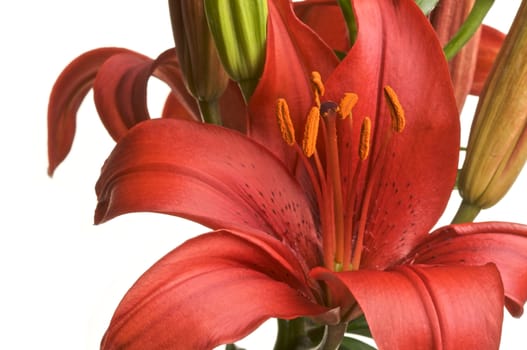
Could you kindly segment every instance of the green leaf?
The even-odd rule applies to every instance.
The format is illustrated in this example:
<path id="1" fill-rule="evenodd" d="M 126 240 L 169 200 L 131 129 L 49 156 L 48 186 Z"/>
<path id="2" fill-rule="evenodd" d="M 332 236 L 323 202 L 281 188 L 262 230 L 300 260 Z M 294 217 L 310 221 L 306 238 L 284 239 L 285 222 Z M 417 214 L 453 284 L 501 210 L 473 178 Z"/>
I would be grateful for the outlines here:
<path id="1" fill-rule="evenodd" d="M 376 348 L 359 340 L 354 338 L 344 337 L 342 342 L 339 348 L 339 350 L 377 350 Z"/>
<path id="2" fill-rule="evenodd" d="M 416 4 L 420 7 L 424 14 L 427 15 L 433 10 L 439 1 L 440 0 L 415 0 Z"/>
<path id="3" fill-rule="evenodd" d="M 475 4 L 464 23 L 453 37 L 445 46 L 443 49 L 446 57 L 449 60 L 466 44 L 481 25 L 484 18 L 494 3 L 494 0 L 476 0 Z"/>
<path id="4" fill-rule="evenodd" d="M 364 315 L 363 315 L 358 318 L 355 319 L 349 323 L 346 332 L 349 333 L 360 335 L 372 338 L 371 332 L 368 325 Z"/>
<path id="5" fill-rule="evenodd" d="M 354 12 L 350 0 L 337 0 L 340 7 L 347 26 L 350 43 L 350 46 L 353 46 L 357 36 L 357 24 L 355 18 Z"/>

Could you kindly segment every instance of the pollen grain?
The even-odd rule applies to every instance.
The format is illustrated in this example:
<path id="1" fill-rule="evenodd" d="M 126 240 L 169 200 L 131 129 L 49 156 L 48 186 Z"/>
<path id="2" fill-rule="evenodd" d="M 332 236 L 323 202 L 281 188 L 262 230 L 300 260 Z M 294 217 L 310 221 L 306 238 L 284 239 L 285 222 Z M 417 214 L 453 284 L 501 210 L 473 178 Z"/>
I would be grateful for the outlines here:
<path id="1" fill-rule="evenodd" d="M 320 73 L 317 71 L 313 71 L 311 74 L 311 82 L 315 97 L 315 102 L 318 107 L 320 107 L 321 102 L 320 101 L 320 97 L 324 95 L 325 91 L 325 89 Z"/>
<path id="2" fill-rule="evenodd" d="M 352 109 L 354 108 L 357 103 L 358 99 L 358 95 L 354 93 L 349 93 L 349 92 L 344 94 L 344 95 L 340 101 L 338 108 L 338 113 L 342 119 L 344 119 L 348 117 L 351 117 L 352 113 Z"/>
<path id="3" fill-rule="evenodd" d="M 282 98 L 278 98 L 276 106 L 276 112 L 278 123 L 282 137 L 289 146 L 294 145 L 296 141 L 295 138 L 295 133 L 288 106 L 286 100 Z"/>
<path id="4" fill-rule="evenodd" d="M 362 123 L 360 132 L 359 155 L 360 159 L 363 160 L 367 159 L 367 158 L 369 154 L 370 147 L 371 125 L 371 121 L 369 117 L 365 117 Z"/>
<path id="5" fill-rule="evenodd" d="M 304 153 L 307 157 L 311 157 L 315 153 L 318 134 L 320 118 L 320 111 L 318 107 L 312 107 L 308 114 L 306 123 L 305 127 L 304 136 L 302 143 L 302 149 Z"/>
<path id="6" fill-rule="evenodd" d="M 405 126 L 405 115 L 404 110 L 399 100 L 397 95 L 394 90 L 390 86 L 386 85 L 384 88 L 385 97 L 389 107 L 392 119 L 392 129 L 397 132 L 402 132 Z"/>

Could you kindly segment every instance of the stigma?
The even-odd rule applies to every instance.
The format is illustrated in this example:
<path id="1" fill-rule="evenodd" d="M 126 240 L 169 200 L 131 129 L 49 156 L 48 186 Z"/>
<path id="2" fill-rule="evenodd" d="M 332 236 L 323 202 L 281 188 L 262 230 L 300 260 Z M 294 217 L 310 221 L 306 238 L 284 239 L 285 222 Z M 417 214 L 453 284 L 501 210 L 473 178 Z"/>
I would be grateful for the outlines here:
<path id="1" fill-rule="evenodd" d="M 277 120 L 282 137 L 287 144 L 295 148 L 309 176 L 314 189 L 318 206 L 325 266 L 335 271 L 359 270 L 364 243 L 366 223 L 370 206 L 371 196 L 374 181 L 370 179 L 380 174 L 376 169 L 382 168 L 383 158 L 394 134 L 400 133 L 404 130 L 406 121 L 403 107 L 394 89 L 386 84 L 382 92 L 391 123 L 389 129 L 373 135 L 374 124 L 369 116 L 354 116 L 353 111 L 359 101 L 359 96 L 352 92 L 345 92 L 338 102 L 323 99 L 326 90 L 319 72 L 312 72 L 311 77 L 311 84 L 313 95 L 312 105 L 305 116 L 304 128 L 300 144 L 296 139 L 295 125 L 292 120 L 286 100 L 282 98 L 277 100 L 276 110 Z M 376 111 L 381 118 L 384 114 L 380 111 Z M 356 140 L 350 139 L 353 135 L 358 135 Z M 358 188 L 359 182 L 363 188 Z M 363 180 L 357 180 L 362 176 Z"/>

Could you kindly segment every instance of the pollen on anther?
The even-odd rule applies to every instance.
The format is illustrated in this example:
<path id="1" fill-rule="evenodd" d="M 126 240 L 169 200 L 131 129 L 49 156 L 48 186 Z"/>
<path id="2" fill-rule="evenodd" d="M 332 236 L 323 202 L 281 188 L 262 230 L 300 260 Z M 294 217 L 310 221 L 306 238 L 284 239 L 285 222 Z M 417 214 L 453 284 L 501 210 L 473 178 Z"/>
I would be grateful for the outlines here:
<path id="1" fill-rule="evenodd" d="M 292 146 L 296 143 L 295 137 L 295 133 L 288 106 L 286 100 L 282 98 L 277 99 L 276 111 L 277 119 L 279 127 L 282 137 L 288 145 Z"/>
<path id="2" fill-rule="evenodd" d="M 320 97 L 324 95 L 325 91 L 325 89 L 320 73 L 314 70 L 311 74 L 311 82 L 313 89 L 315 97 L 315 102 L 317 106 L 320 106 Z"/>
<path id="3" fill-rule="evenodd" d="M 351 117 L 352 111 L 352 110 L 355 106 L 357 103 L 358 99 L 358 95 L 354 93 L 345 93 L 341 100 L 340 99 L 339 108 L 339 114 L 343 120 L 348 117 Z"/>
<path id="4" fill-rule="evenodd" d="M 304 133 L 304 137 L 302 141 L 302 148 L 304 153 L 307 157 L 311 157 L 314 153 L 316 149 L 316 145 L 318 133 L 320 117 L 320 110 L 316 107 L 312 107 L 307 117 Z"/>
<path id="5" fill-rule="evenodd" d="M 369 117 L 365 117 L 362 123 L 360 133 L 359 154 L 360 160 L 364 160 L 368 157 L 369 153 L 370 146 L 371 126 L 371 121 Z"/>
<path id="6" fill-rule="evenodd" d="M 389 85 L 384 87 L 384 92 L 387 103 L 390 110 L 391 115 L 392 119 L 392 129 L 397 132 L 402 132 L 405 126 L 405 115 L 404 110 L 395 92 Z"/>

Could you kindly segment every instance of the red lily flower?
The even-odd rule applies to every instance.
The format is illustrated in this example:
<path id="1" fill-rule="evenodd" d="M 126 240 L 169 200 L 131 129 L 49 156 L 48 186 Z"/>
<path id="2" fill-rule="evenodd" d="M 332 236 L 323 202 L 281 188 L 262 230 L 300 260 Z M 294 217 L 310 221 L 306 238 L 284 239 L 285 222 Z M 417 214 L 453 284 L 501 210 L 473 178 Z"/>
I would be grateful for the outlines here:
<path id="1" fill-rule="evenodd" d="M 264 75 L 251 100 L 248 128 L 250 138 L 228 129 L 181 120 L 151 120 L 139 124 L 121 138 L 102 171 L 97 187 L 99 201 L 95 219 L 99 223 L 121 214 L 137 211 L 151 211 L 181 216 L 211 227 L 214 231 L 191 240 L 165 256 L 139 279 L 120 303 L 102 343 L 102 349 L 148 349 L 181 348 L 205 349 L 242 338 L 271 316 L 290 320 L 304 315 L 328 326 L 329 338 L 342 335 L 343 325 L 363 312 L 380 349 L 498 349 L 504 302 L 513 315 L 520 315 L 526 298 L 527 226 L 501 223 L 454 225 L 427 234 L 444 209 L 455 178 L 459 140 L 457 109 L 441 49 L 426 19 L 412 1 L 354 2 L 359 25 L 358 39 L 347 57 L 337 66 L 329 48 L 294 19 L 288 0 L 269 2 L 268 49 Z M 350 116 L 343 111 L 348 104 L 323 103 L 319 142 L 309 127 L 305 137 L 320 159 L 306 157 L 292 137 L 303 140 L 304 118 L 315 104 L 305 72 L 318 67 L 327 78 L 323 99 L 338 101 L 346 91 L 356 93 L 359 99 Z M 271 118 L 277 97 L 288 102 L 291 120 L 282 108 L 282 131 Z M 316 79 L 319 96 L 323 86 Z"/>

